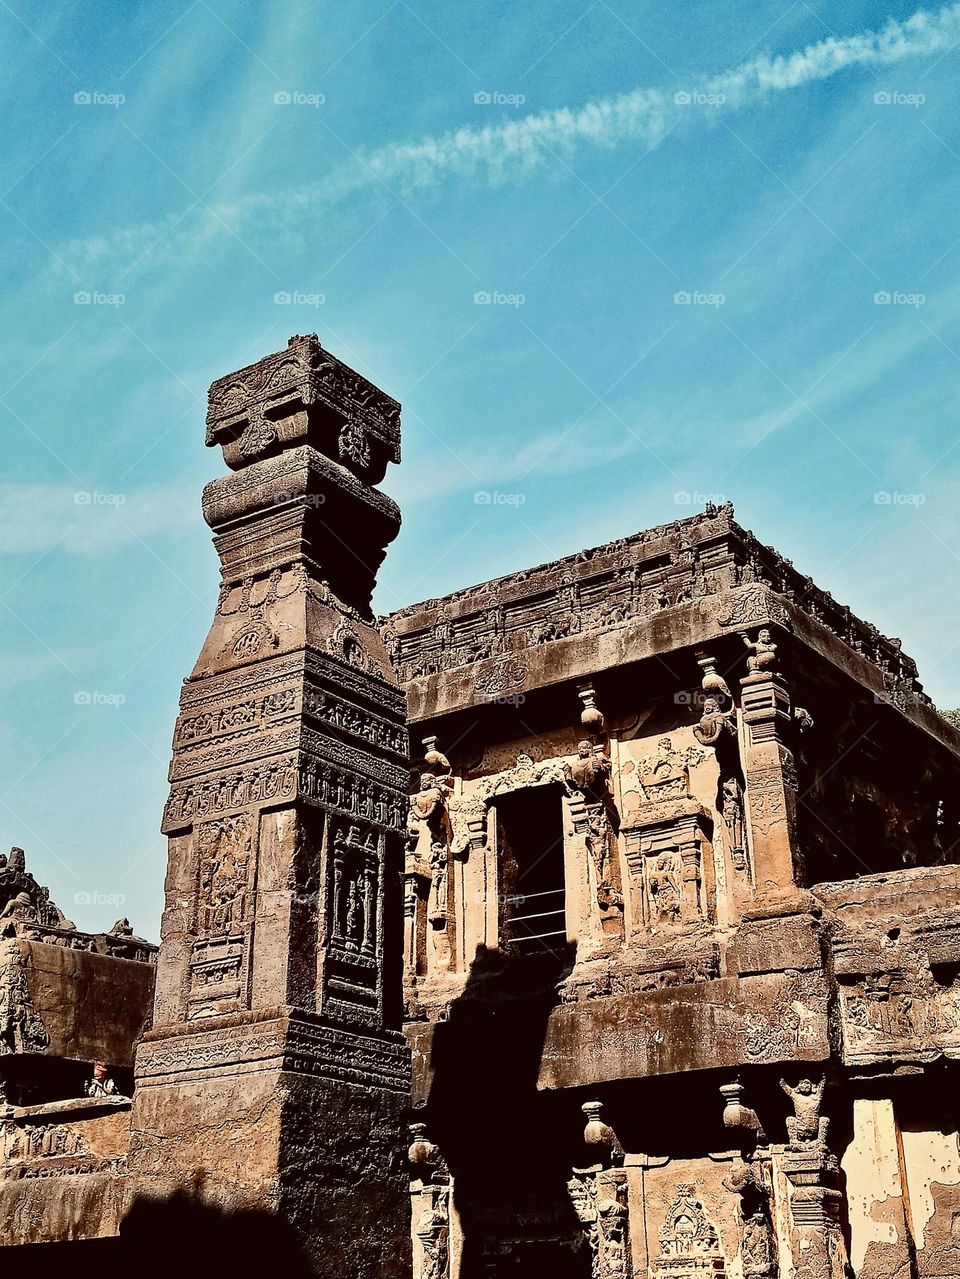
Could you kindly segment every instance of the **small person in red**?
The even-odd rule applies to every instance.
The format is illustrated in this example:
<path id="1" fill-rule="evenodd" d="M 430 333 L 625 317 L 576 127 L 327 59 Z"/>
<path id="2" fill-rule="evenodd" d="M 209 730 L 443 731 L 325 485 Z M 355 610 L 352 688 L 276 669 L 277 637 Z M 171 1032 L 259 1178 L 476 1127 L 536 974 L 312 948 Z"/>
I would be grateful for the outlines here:
<path id="1" fill-rule="evenodd" d="M 93 1064 L 93 1078 L 89 1082 L 86 1089 L 86 1095 L 90 1097 L 112 1096 L 119 1095 L 115 1082 L 108 1075 L 106 1062 L 96 1060 Z"/>

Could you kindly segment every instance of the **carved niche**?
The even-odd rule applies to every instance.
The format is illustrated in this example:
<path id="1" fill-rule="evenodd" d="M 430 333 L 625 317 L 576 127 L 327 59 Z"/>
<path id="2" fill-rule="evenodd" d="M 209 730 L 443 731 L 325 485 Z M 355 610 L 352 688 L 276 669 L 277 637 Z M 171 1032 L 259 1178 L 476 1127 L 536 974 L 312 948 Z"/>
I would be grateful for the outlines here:
<path id="1" fill-rule="evenodd" d="M 378 975 L 380 950 L 379 927 L 380 866 L 381 852 L 379 835 L 373 828 L 357 823 L 346 826 L 334 826 L 330 841 L 333 890 L 329 897 L 329 943 L 326 967 L 326 994 L 337 1006 L 337 1013 L 361 1020 L 368 1020 L 376 1014 L 379 1001 Z"/>
<path id="2" fill-rule="evenodd" d="M 623 829 L 625 852 L 639 906 L 637 913 L 646 927 L 656 930 L 711 916 L 710 896 L 704 883 L 705 853 L 712 835 L 712 823 L 705 809 L 689 793 L 689 767 L 704 760 L 703 752 L 693 747 L 677 751 L 669 737 L 659 740 L 656 752 L 643 759 L 639 766 L 639 792 L 631 795 L 635 802 L 627 809 Z"/>
<path id="3" fill-rule="evenodd" d="M 198 930 L 201 935 L 216 936 L 226 934 L 246 918 L 248 906 L 248 882 L 252 843 L 250 814 L 246 812 L 201 823 L 196 834 L 200 864 L 198 918 Z"/>
<path id="4" fill-rule="evenodd" d="M 694 1184 L 680 1183 L 677 1189 L 677 1195 L 666 1215 L 658 1234 L 659 1254 L 652 1267 L 652 1275 L 666 1279 L 699 1279 L 709 1274 L 721 1279 L 725 1272 L 726 1263 L 716 1228 L 707 1216 L 700 1201 L 696 1198 Z"/>
<path id="5" fill-rule="evenodd" d="M 235 1010 L 242 1005 L 250 892 L 249 883 L 252 855 L 252 816 L 248 811 L 199 823 L 196 834 L 199 868 L 197 908 L 197 939 L 194 943 L 190 969 L 189 1018 L 193 1020 Z"/>

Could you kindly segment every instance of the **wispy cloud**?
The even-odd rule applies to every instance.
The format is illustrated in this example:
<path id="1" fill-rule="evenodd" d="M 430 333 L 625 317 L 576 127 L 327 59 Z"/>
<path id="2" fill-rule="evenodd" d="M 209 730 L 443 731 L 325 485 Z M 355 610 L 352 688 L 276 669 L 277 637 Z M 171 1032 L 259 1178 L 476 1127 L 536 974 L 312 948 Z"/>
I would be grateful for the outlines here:
<path id="1" fill-rule="evenodd" d="M 609 148 L 630 144 L 654 148 L 674 129 L 708 121 L 721 111 L 744 110 L 775 95 L 828 79 L 852 69 L 888 67 L 908 58 L 945 54 L 960 42 L 960 3 L 935 11 L 921 10 L 905 21 L 890 20 L 883 28 L 824 40 L 787 55 L 760 55 L 720 74 L 704 74 L 677 88 L 641 88 L 574 107 L 564 107 L 478 128 L 469 125 L 437 135 L 360 152 L 322 182 L 293 190 L 248 194 L 238 200 L 167 217 L 164 222 L 123 229 L 66 245 L 61 255 L 80 269 L 109 259 L 138 271 L 148 269 L 171 254 L 181 255 L 224 235 L 278 229 L 288 231 L 299 221 L 313 219 L 322 210 L 377 187 L 399 194 L 450 179 L 494 184 L 520 180 L 563 154 L 566 159 L 579 150 Z"/>
<path id="2" fill-rule="evenodd" d="M 365 159 L 370 172 L 387 183 L 405 185 L 448 175 L 497 181 L 523 175 L 559 152 L 568 152 L 583 147 L 613 147 L 630 141 L 653 147 L 678 123 L 711 116 L 720 106 L 725 110 L 747 108 L 771 95 L 832 77 L 851 68 L 888 66 L 912 56 L 927 56 L 948 50 L 960 40 L 960 3 L 934 12 L 920 11 L 904 23 L 892 20 L 881 30 L 825 40 L 786 56 L 761 55 L 719 75 L 702 76 L 676 90 L 645 88 L 589 103 L 577 109 L 564 108 L 481 129 L 466 127 L 413 143 L 383 147 Z"/>

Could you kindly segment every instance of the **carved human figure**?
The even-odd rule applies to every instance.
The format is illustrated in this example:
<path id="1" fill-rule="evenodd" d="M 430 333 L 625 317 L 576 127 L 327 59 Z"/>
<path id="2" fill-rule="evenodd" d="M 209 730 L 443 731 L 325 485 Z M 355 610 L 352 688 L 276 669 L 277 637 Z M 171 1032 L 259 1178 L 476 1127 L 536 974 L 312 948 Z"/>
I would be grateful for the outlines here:
<path id="1" fill-rule="evenodd" d="M 744 845 L 744 821 L 742 788 L 737 778 L 729 777 L 722 782 L 722 814 L 730 842 L 730 850 L 736 862 L 736 854 L 739 853 L 741 862 Z"/>
<path id="2" fill-rule="evenodd" d="M 360 947 L 363 941 L 363 907 L 360 880 L 358 874 L 354 873 L 350 878 L 347 893 L 345 927 L 345 936 L 349 946 Z"/>
<path id="3" fill-rule="evenodd" d="M 629 1211 L 626 1199 L 626 1183 L 619 1179 L 613 1186 L 604 1188 L 613 1191 L 612 1195 L 601 1197 L 598 1192 L 597 1206 L 598 1232 L 598 1268 L 600 1279 L 622 1279 L 627 1273 L 626 1243 L 629 1230 Z"/>
<path id="4" fill-rule="evenodd" d="M 775 1240 L 771 1224 L 768 1187 L 757 1177 L 752 1166 L 743 1163 L 733 1169 L 729 1178 L 723 1180 L 723 1186 L 738 1196 L 738 1216 L 740 1224 L 740 1260 L 744 1279 L 768 1279 L 777 1273 Z"/>
<path id="5" fill-rule="evenodd" d="M 109 1075 L 107 1064 L 102 1061 L 94 1061 L 93 1066 L 93 1077 L 86 1085 L 86 1095 L 90 1097 L 118 1096 L 118 1090 L 114 1081 Z"/>
<path id="6" fill-rule="evenodd" d="M 724 711 L 715 697 L 705 697 L 702 707 L 700 721 L 692 727 L 694 736 L 701 745 L 715 747 L 725 733 L 735 734 L 734 710 Z"/>
<path id="7" fill-rule="evenodd" d="M 0 914 L 0 935 L 12 935 L 16 933 L 18 924 L 39 923 L 39 914 L 30 897 L 26 891 L 20 891 L 8 901 Z"/>
<path id="8" fill-rule="evenodd" d="M 420 1279 L 446 1279 L 448 1268 L 449 1234 L 449 1209 L 448 1204 L 449 1190 L 445 1187 L 439 1187 L 425 1207 L 417 1232 L 421 1243 L 423 1263 Z"/>
<path id="9" fill-rule="evenodd" d="M 424 862 L 430 862 L 431 846 L 434 842 L 447 843 L 449 824 L 446 801 L 452 790 L 449 779 L 436 777 L 433 773 L 425 772 L 421 774 L 419 791 L 411 797 L 408 821 L 408 834 L 416 852 Z"/>
<path id="10" fill-rule="evenodd" d="M 771 631 L 767 628 L 760 628 L 756 641 L 751 640 L 747 632 L 741 632 L 741 637 L 750 654 L 747 659 L 748 670 L 751 674 L 768 673 L 775 669 L 777 658 L 777 646 L 772 640 Z"/>
<path id="11" fill-rule="evenodd" d="M 791 1100 L 794 1108 L 794 1116 L 788 1116 L 786 1121 L 789 1143 L 794 1146 L 809 1142 L 825 1142 L 829 1120 L 821 1115 L 825 1083 L 823 1077 L 815 1087 L 810 1078 L 801 1078 L 795 1088 L 790 1086 L 786 1080 L 780 1079 L 781 1087 Z"/>
<path id="12" fill-rule="evenodd" d="M 579 793 L 586 803 L 605 805 L 611 800 L 610 778 L 612 766 L 610 759 L 604 754 L 597 754 L 589 740 L 581 740 L 577 747 L 577 760 L 564 765 L 564 775 L 569 791 Z"/>
<path id="13" fill-rule="evenodd" d="M 431 884 L 428 905 L 428 918 L 433 925 L 441 925 L 447 921 L 448 889 L 449 846 L 444 842 L 436 841 L 430 847 Z"/>
<path id="14" fill-rule="evenodd" d="M 589 834 L 588 845 L 595 864 L 598 894 L 609 887 L 610 830 L 614 823 L 613 796 L 610 783 L 612 764 L 608 756 L 597 752 L 589 740 L 584 739 L 578 743 L 576 760 L 564 765 L 563 775 L 568 794 L 581 799 L 586 809 Z"/>
<path id="15" fill-rule="evenodd" d="M 772 1233 L 765 1213 L 759 1211 L 744 1220 L 742 1228 L 741 1249 L 741 1258 L 745 1279 L 763 1279 L 773 1273 L 774 1263 Z"/>
<path id="16" fill-rule="evenodd" d="M 446 798 L 453 792 L 449 778 L 440 778 L 427 771 L 421 775 L 420 790 L 411 797 L 408 819 L 408 835 L 414 860 L 429 865 L 431 872 L 431 885 L 427 916 L 436 927 L 447 923 L 447 883 L 451 828 Z"/>
<path id="17" fill-rule="evenodd" d="M 681 902 L 681 885 L 672 859 L 668 853 L 657 858 L 648 875 L 648 883 L 651 911 L 654 917 L 670 922 L 679 918 Z"/>

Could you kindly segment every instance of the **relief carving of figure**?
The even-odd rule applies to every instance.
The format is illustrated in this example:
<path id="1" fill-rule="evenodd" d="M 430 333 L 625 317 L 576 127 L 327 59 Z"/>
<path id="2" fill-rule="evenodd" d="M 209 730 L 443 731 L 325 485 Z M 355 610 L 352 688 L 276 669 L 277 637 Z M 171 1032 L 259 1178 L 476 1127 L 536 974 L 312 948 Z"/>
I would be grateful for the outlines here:
<path id="1" fill-rule="evenodd" d="M 359 875 L 356 874 L 350 878 L 346 905 L 345 936 L 348 943 L 357 948 L 362 944 L 364 937 L 363 905 Z"/>
<path id="2" fill-rule="evenodd" d="M 794 1116 L 788 1116 L 786 1122 L 789 1141 L 790 1145 L 795 1147 L 803 1144 L 815 1142 L 822 1143 L 826 1141 L 829 1120 L 821 1115 L 825 1083 L 824 1078 L 815 1086 L 809 1078 L 802 1078 L 794 1089 L 785 1080 L 781 1079 L 781 1087 L 791 1100 L 794 1108 Z"/>
<path id="3" fill-rule="evenodd" d="M 669 736 L 664 736 L 657 741 L 657 753 L 642 759 L 639 770 L 639 778 L 644 800 L 649 804 L 689 799 L 689 767 L 702 762 L 705 757 L 697 748 L 690 747 L 683 751 L 676 750 Z"/>
<path id="4" fill-rule="evenodd" d="M 746 658 L 748 670 L 751 675 L 769 674 L 775 670 L 777 659 L 777 645 L 773 642 L 770 630 L 764 627 L 759 630 L 756 642 L 752 641 L 747 632 L 741 632 L 741 637 L 750 655 Z"/>
<path id="5" fill-rule="evenodd" d="M 598 1270 L 600 1279 L 623 1279 L 627 1274 L 627 1242 L 629 1231 L 629 1210 L 627 1202 L 627 1190 L 623 1174 L 619 1174 L 613 1185 L 602 1185 L 608 1194 L 604 1196 L 599 1195 L 600 1184 L 598 1184 L 597 1212 L 598 1222 Z"/>
<path id="6" fill-rule="evenodd" d="M 738 869 L 745 869 L 744 840 L 744 823 L 743 790 L 737 778 L 729 777 L 722 782 L 721 810 L 729 838 L 731 856 L 734 866 Z"/>
<path id="7" fill-rule="evenodd" d="M 447 921 L 447 901 L 448 867 L 451 839 L 451 825 L 446 800 L 452 792 L 450 777 L 438 777 L 428 771 L 421 775 L 420 790 L 411 797 L 408 819 L 408 834 L 413 858 L 431 868 L 431 885 L 428 913 L 431 923 L 441 927 Z"/>
<path id="8" fill-rule="evenodd" d="M 202 824 L 198 832 L 198 844 L 201 856 L 200 928 L 202 932 L 213 935 L 225 932 L 245 916 L 248 866 L 251 849 L 251 840 L 248 813 Z"/>
<path id="9" fill-rule="evenodd" d="M 735 713 L 732 709 L 727 711 L 722 710 L 720 704 L 715 697 L 706 697 L 703 703 L 699 723 L 693 726 L 693 734 L 701 745 L 715 747 L 725 733 L 736 735 Z"/>
<path id="10" fill-rule="evenodd" d="M 694 1184 L 680 1183 L 676 1198 L 670 1208 L 658 1234 L 660 1254 L 653 1264 L 653 1276 L 669 1276 L 673 1279 L 684 1279 L 688 1276 L 705 1273 L 708 1266 L 715 1272 L 725 1270 L 725 1262 L 717 1230 L 705 1213 L 701 1202 L 696 1197 Z"/>
<path id="11" fill-rule="evenodd" d="M 449 1191 L 447 1187 L 438 1187 L 424 1209 L 417 1232 L 422 1248 L 423 1266 L 420 1279 L 446 1279 L 448 1272 L 449 1230 Z"/>
<path id="12" fill-rule="evenodd" d="M 589 740 L 581 740 L 577 748 L 578 756 L 576 760 L 564 765 L 564 775 L 569 792 L 579 792 L 585 803 L 606 806 L 612 799 L 610 780 L 612 766 L 609 758 L 603 754 L 597 754 Z"/>
<path id="13" fill-rule="evenodd" d="M 740 1257 L 744 1279 L 768 1279 L 776 1273 L 776 1252 L 769 1210 L 769 1192 L 748 1165 L 740 1164 L 722 1184 L 725 1188 L 738 1196 L 738 1215 L 740 1223 Z"/>
<path id="14" fill-rule="evenodd" d="M 430 854 L 431 884 L 427 910 L 429 921 L 435 925 L 442 925 L 447 921 L 448 894 L 449 848 L 447 844 L 435 841 L 431 846 Z"/>
<path id="15" fill-rule="evenodd" d="M 616 828 L 616 813 L 610 781 L 613 764 L 607 755 L 597 752 L 589 740 L 584 739 L 578 743 L 576 760 L 563 766 L 563 778 L 568 795 L 581 799 L 585 807 L 588 827 L 587 843 L 595 865 L 598 897 L 602 905 L 616 904 L 617 893 L 611 898 L 610 867 L 610 831 Z"/>
<path id="16" fill-rule="evenodd" d="M 647 882 L 652 916 L 666 922 L 672 922 L 680 917 L 682 885 L 673 858 L 670 854 L 663 854 L 655 859 L 655 864 L 649 869 Z"/>
<path id="17" fill-rule="evenodd" d="M 420 790 L 411 797 L 408 824 L 408 832 L 415 851 L 423 861 L 430 862 L 431 845 L 435 843 L 447 844 L 449 840 L 449 821 L 447 809 L 447 798 L 452 792 L 449 778 L 438 778 L 433 773 L 425 772 L 420 777 Z"/>

